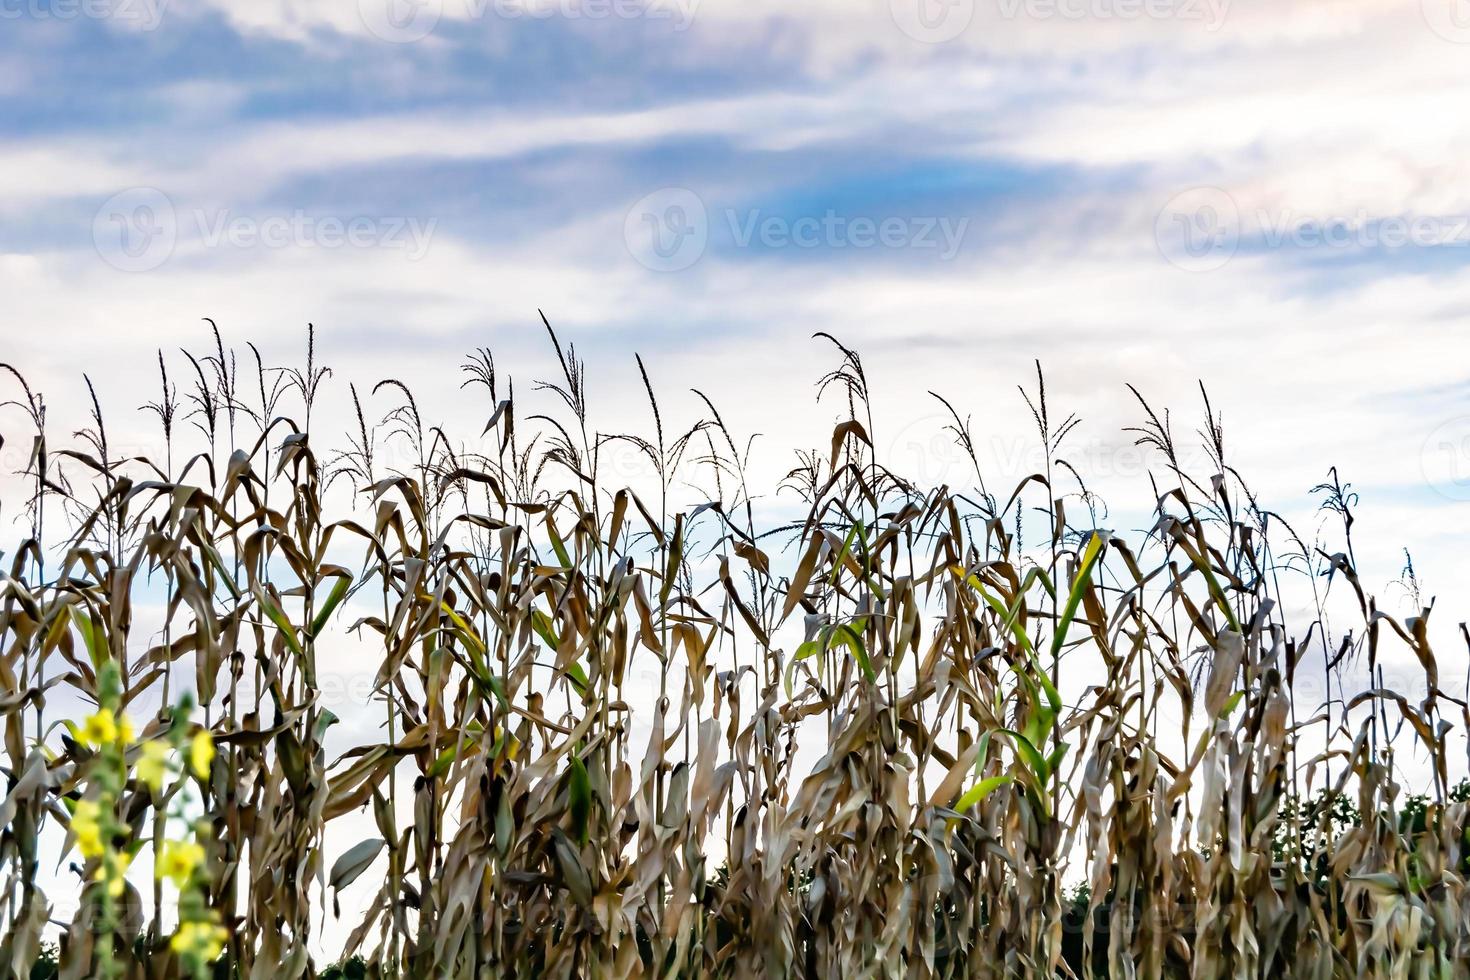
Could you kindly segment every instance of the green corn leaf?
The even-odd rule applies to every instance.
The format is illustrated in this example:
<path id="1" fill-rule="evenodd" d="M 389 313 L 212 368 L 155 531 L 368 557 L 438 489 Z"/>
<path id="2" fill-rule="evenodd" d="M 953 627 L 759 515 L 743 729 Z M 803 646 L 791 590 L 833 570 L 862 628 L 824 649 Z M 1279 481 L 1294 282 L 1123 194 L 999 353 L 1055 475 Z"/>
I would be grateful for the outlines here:
<path id="1" fill-rule="evenodd" d="M 1001 732 L 1011 737 L 1018 754 L 1035 779 L 1038 785 L 1044 785 L 1050 779 L 1051 771 L 1046 759 L 1034 744 L 1021 733 L 1010 729 L 1002 728 Z"/>
<path id="2" fill-rule="evenodd" d="M 835 583 L 840 573 L 843 561 L 848 554 L 854 541 L 864 532 L 863 522 L 859 519 L 849 531 L 838 554 L 834 558 L 832 571 L 829 580 L 829 584 Z"/>
<path id="3" fill-rule="evenodd" d="M 545 523 L 553 550 L 561 566 L 568 569 L 572 568 L 572 562 L 563 540 L 559 534 L 549 514 Z"/>
<path id="4" fill-rule="evenodd" d="M 1030 639 L 1021 625 L 1010 616 L 1010 610 L 995 596 L 990 593 L 976 575 L 971 574 L 964 577 L 964 581 L 979 594 L 982 598 L 1003 621 L 1007 623 L 1018 643 L 1028 654 L 1034 654 L 1034 649 Z"/>
<path id="5" fill-rule="evenodd" d="M 960 797 L 952 809 L 962 814 L 980 802 L 994 790 L 1013 781 L 1012 776 L 1002 775 L 987 778 L 982 780 Z"/>
<path id="6" fill-rule="evenodd" d="M 241 598 L 241 592 L 233 580 L 233 576 L 216 549 L 206 541 L 201 541 L 202 548 L 210 562 L 215 568 L 219 576 L 235 599 Z"/>
<path id="7" fill-rule="evenodd" d="M 1057 654 L 1061 649 L 1084 593 L 1090 583 L 1091 575 L 1105 541 L 1105 534 L 1094 531 L 1080 559 L 1079 566 L 1054 634 L 1051 649 L 1053 655 Z"/>
<path id="8" fill-rule="evenodd" d="M 588 773 L 582 760 L 574 754 L 571 757 L 571 767 L 569 783 L 570 813 L 573 828 L 576 833 L 579 843 L 585 844 L 588 839 L 592 797 L 591 785 Z"/>
<path id="9" fill-rule="evenodd" d="M 546 645 L 553 651 L 558 650 L 560 645 L 559 639 L 550 618 L 546 613 L 534 608 L 531 612 L 531 620 L 533 629 Z"/>
<path id="10" fill-rule="evenodd" d="M 257 588 L 254 593 L 262 609 L 270 620 L 275 624 L 282 634 L 289 648 L 299 657 L 304 657 L 304 652 L 294 627 L 283 611 L 274 604 L 263 589 Z"/>
<path id="11" fill-rule="evenodd" d="M 844 624 L 838 627 L 839 634 L 855 658 L 867 679 L 871 682 L 875 682 L 877 678 L 864 644 L 860 634 L 852 625 Z"/>
<path id="12" fill-rule="evenodd" d="M 94 670 L 100 671 L 102 666 L 110 657 L 110 650 L 100 630 L 89 616 L 78 607 L 74 605 L 69 607 L 70 615 L 84 642 Z"/>
<path id="13" fill-rule="evenodd" d="M 344 575 L 338 577 L 331 591 L 312 622 L 308 634 L 308 638 L 314 638 L 318 636 L 339 604 L 343 601 L 352 583 L 352 577 Z"/>

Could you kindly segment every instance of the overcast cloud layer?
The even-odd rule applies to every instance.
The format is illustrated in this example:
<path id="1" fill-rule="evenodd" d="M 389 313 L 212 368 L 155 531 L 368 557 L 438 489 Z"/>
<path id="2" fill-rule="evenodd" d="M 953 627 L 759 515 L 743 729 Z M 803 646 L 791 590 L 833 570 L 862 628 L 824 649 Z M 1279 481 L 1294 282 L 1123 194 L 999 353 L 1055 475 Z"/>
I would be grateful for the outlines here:
<path id="1" fill-rule="evenodd" d="M 1026 422 L 1012 383 L 1041 357 L 1055 397 L 1084 414 L 1096 480 L 1130 467 L 1109 459 L 1137 412 L 1122 383 L 1192 414 L 1198 379 L 1208 384 L 1248 476 L 1287 510 L 1335 463 L 1364 495 L 1373 554 L 1392 578 L 1401 544 L 1414 549 L 1430 585 L 1446 590 L 1466 527 L 1467 351 L 1470 119 L 1462 108 L 1470 66 L 1470 23 L 1453 3 L 1226 0 L 702 0 L 364 0 L 360 3 L 130 0 L 2 0 L 0 73 L 7 87 L 0 152 L 0 275 L 8 305 L 4 353 L 49 394 L 59 428 L 80 421 L 80 370 L 91 372 L 121 429 L 144 425 L 133 409 L 154 368 L 147 351 L 202 342 L 200 316 L 215 317 L 232 343 L 252 338 L 272 361 L 292 357 L 310 320 L 338 377 L 369 383 L 391 372 L 421 387 L 430 414 L 476 432 L 479 409 L 442 382 L 468 348 L 487 344 L 517 376 L 543 377 L 551 364 L 534 312 L 540 307 L 594 364 L 592 395 L 607 430 L 641 419 L 630 352 L 641 351 L 676 412 L 694 408 L 678 394 L 697 381 L 741 430 L 763 432 L 765 465 L 784 470 L 787 447 L 822 443 L 831 413 L 808 410 L 812 382 L 830 361 L 811 333 L 827 329 L 867 353 L 888 445 L 921 459 L 939 427 L 924 389 L 945 389 L 1006 455 Z"/>

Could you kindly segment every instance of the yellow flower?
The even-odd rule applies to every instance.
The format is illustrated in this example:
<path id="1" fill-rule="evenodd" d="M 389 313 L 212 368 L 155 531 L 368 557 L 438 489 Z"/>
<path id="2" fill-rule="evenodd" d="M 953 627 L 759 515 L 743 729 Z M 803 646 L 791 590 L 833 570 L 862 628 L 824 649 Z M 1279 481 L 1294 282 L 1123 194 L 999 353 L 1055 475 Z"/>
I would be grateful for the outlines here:
<path id="1" fill-rule="evenodd" d="M 204 963 L 210 962 L 219 957 L 228 938 L 228 932 L 217 924 L 205 922 L 185 922 L 180 924 L 170 943 L 170 948 L 181 957 Z"/>
<path id="2" fill-rule="evenodd" d="M 205 856 L 204 848 L 196 843 L 184 841 L 165 841 L 155 872 L 158 878 L 170 878 L 178 888 L 182 888 L 187 884 L 195 869 L 203 860 Z"/>
<path id="3" fill-rule="evenodd" d="M 141 756 L 135 770 L 137 778 L 151 789 L 155 793 L 160 793 L 166 772 L 166 763 L 169 753 L 168 743 L 154 740 L 143 743 Z"/>
<path id="4" fill-rule="evenodd" d="M 104 850 L 100 830 L 94 826 L 89 829 L 85 828 L 77 831 L 77 846 L 84 858 L 90 859 L 100 856 Z"/>
<path id="5" fill-rule="evenodd" d="M 134 727 L 130 718 L 125 714 L 118 719 L 117 725 L 118 731 L 117 740 L 124 745 L 133 743 L 135 732 Z"/>
<path id="6" fill-rule="evenodd" d="M 109 708 L 103 707 L 85 721 L 80 732 L 80 739 L 89 746 L 99 747 L 116 741 L 118 736 L 118 726 L 113 712 Z"/>
<path id="7" fill-rule="evenodd" d="M 190 747 L 190 762 L 191 768 L 196 776 L 201 779 L 208 779 L 211 764 L 215 756 L 216 752 L 212 739 L 208 731 L 201 729 L 192 739 Z"/>
<path id="8" fill-rule="evenodd" d="M 93 800 L 83 800 L 78 802 L 72 817 L 71 827 L 77 839 L 77 846 L 84 858 L 90 859 L 100 856 L 104 851 L 100 821 L 101 810 L 99 804 Z"/>
<path id="9" fill-rule="evenodd" d="M 103 863 L 98 869 L 95 876 L 96 880 L 105 881 L 107 894 L 115 899 L 123 894 L 125 887 L 125 875 L 131 859 L 129 853 L 118 851 L 109 851 L 104 857 Z"/>

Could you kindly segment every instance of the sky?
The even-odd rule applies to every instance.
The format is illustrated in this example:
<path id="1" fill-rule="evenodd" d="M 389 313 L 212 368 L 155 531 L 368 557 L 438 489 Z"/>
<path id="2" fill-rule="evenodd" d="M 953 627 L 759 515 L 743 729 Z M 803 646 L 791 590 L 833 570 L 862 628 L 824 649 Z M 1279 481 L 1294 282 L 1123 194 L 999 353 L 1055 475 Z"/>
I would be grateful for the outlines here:
<path id="1" fill-rule="evenodd" d="M 523 416 L 557 407 L 530 384 L 557 373 L 538 309 L 589 364 L 588 393 L 597 432 L 649 431 L 651 420 L 633 353 L 642 355 L 671 431 L 700 418 L 699 387 L 738 434 L 755 434 L 754 483 L 773 489 L 800 447 L 826 446 L 843 404 L 816 401 L 814 383 L 837 362 L 821 330 L 861 352 L 872 383 L 875 447 L 883 459 L 928 484 L 969 479 L 933 390 L 972 419 L 991 485 L 1005 488 L 1039 468 L 1039 447 L 1018 388 L 1041 361 L 1054 410 L 1082 417 L 1066 453 L 1121 527 L 1147 522 L 1149 456 L 1124 429 L 1143 420 L 1128 383 L 1170 416 L 1186 444 L 1202 421 L 1201 384 L 1223 420 L 1231 459 L 1268 506 L 1312 529 L 1319 520 L 1311 490 L 1334 467 L 1360 496 L 1356 545 L 1369 588 L 1390 592 L 1409 551 L 1428 595 L 1452 596 L 1470 583 L 1458 558 L 1470 538 L 1470 226 L 1469 3 L 1434 0 L 741 0 L 0 0 L 0 214 L 0 281 L 7 312 L 0 355 L 47 397 L 53 434 L 86 424 L 84 372 L 97 388 L 115 448 L 159 454 L 157 425 L 139 406 L 157 397 L 157 350 L 186 378 L 181 350 L 210 348 L 209 316 L 249 368 L 248 340 L 270 365 L 299 363 L 309 322 L 332 374 L 316 425 L 334 434 L 349 429 L 347 383 L 365 392 L 390 375 L 414 388 L 426 418 L 472 446 L 490 411 L 483 394 L 459 388 L 466 353 L 488 347 L 502 376 L 518 379 Z M 23 416 L 0 410 L 0 481 L 16 481 L 31 448 Z M 12 534 L 24 517 L 13 505 L 0 522 Z M 375 419 L 393 406 L 380 394 L 365 409 Z"/>
<path id="2" fill-rule="evenodd" d="M 1124 523 L 1146 507 L 1148 457 L 1123 429 L 1142 420 L 1131 382 L 1188 437 L 1201 424 L 1200 384 L 1223 419 L 1232 460 L 1268 505 L 1312 527 L 1318 519 L 1311 490 L 1334 466 L 1360 497 L 1356 542 L 1366 584 L 1400 613 L 1406 592 L 1393 590 L 1408 548 L 1423 586 L 1462 619 L 1470 522 L 1470 308 L 1470 3 L 1459 0 L 520 0 L 0 0 L 0 259 L 0 355 L 46 395 L 56 433 L 84 425 L 86 372 L 106 407 L 115 445 L 153 452 L 158 438 L 140 405 L 156 397 L 157 355 L 209 347 L 208 316 L 235 348 L 253 341 L 269 364 L 298 362 L 309 322 L 333 377 L 318 426 L 347 428 L 346 388 L 395 376 L 415 389 L 426 416 L 473 441 L 490 411 L 482 395 L 459 389 L 465 353 L 486 346 L 523 393 L 556 370 L 538 309 L 589 363 L 588 393 L 600 432 L 650 429 L 634 352 L 641 353 L 670 427 L 699 417 L 698 386 L 738 433 L 760 433 L 753 467 L 774 487 L 796 447 L 825 446 L 843 405 L 815 401 L 815 381 L 837 363 L 820 330 L 860 351 L 873 386 L 875 447 L 889 461 L 931 484 L 966 478 L 932 389 L 972 417 L 993 484 L 1015 483 L 1037 467 L 1029 414 L 1017 391 L 1041 360 L 1055 409 L 1081 416 L 1070 457 Z M 0 411 L 0 481 L 24 467 L 30 439 L 19 413 Z"/>
<path id="3" fill-rule="evenodd" d="M 1139 420 L 1125 381 L 1195 423 L 1204 382 L 1251 480 L 1286 508 L 1337 465 L 1386 531 L 1380 557 L 1391 566 L 1401 543 L 1425 554 L 1465 537 L 1470 480 L 1470 403 L 1464 333 L 1470 302 L 1470 202 L 1461 176 L 1470 142 L 1462 98 L 1470 66 L 1470 8 L 1452 3 L 1183 0 L 743 0 L 364 0 L 346 3 L 131 0 L 0 0 L 0 77 L 13 96 L 0 107 L 0 282 L 8 301 L 3 355 L 48 394 L 58 426 L 81 422 L 81 372 L 90 374 L 119 431 L 150 439 L 136 406 L 153 383 L 154 351 L 207 344 L 206 315 L 234 346 L 251 340 L 275 364 L 297 357 L 310 321 L 336 380 L 367 385 L 392 373 L 420 389 L 427 414 L 472 428 L 484 408 L 447 382 L 468 350 L 487 345 L 504 371 L 530 381 L 552 369 L 538 308 L 591 364 L 589 394 L 607 429 L 647 424 L 632 353 L 641 352 L 671 414 L 694 419 L 693 385 L 708 391 L 739 430 L 762 433 L 760 459 L 781 473 L 791 446 L 823 444 L 838 407 L 812 410 L 813 382 L 833 361 L 813 332 L 828 331 L 866 355 L 884 444 L 922 464 L 938 447 L 934 389 L 952 398 L 1015 468 L 1027 418 L 1014 386 L 1041 359 L 1054 400 L 1083 416 L 1088 474 L 1142 471 L 1122 427 Z M 27 447 L 12 431 L 6 461 Z"/>

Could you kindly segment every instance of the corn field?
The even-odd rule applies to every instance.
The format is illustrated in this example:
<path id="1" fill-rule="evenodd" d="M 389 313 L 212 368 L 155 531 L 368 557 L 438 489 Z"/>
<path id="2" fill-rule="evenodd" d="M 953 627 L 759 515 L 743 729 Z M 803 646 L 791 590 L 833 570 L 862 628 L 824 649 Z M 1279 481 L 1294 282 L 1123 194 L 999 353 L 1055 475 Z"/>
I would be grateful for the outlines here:
<path id="1" fill-rule="evenodd" d="M 347 383 L 331 375 L 309 337 L 301 367 L 271 367 L 253 347 L 161 355 L 151 402 L 164 452 L 148 459 L 117 451 L 96 397 L 83 432 L 53 433 L 23 365 L 2 365 L 0 431 L 30 459 L 3 508 L 8 546 L 0 571 L 0 709 L 4 716 L 3 963 L 14 977 L 966 978 L 1444 978 L 1470 976 L 1470 813 L 1462 752 L 1470 719 L 1458 670 L 1470 633 L 1430 627 L 1430 601 L 1409 617 L 1386 612 L 1355 564 L 1352 489 L 1332 475 L 1318 490 L 1325 530 L 1297 535 L 1234 471 L 1214 407 L 1184 437 L 1136 391 L 1137 441 L 1152 463 L 1137 489 L 1146 527 L 1110 531 L 1067 453 L 1076 419 L 1053 411 L 1041 375 L 1021 380 L 1046 465 L 1014 486 L 988 486 L 964 409 L 925 393 L 974 471 L 962 485 L 921 486 L 885 465 L 861 355 L 824 334 L 810 342 L 831 370 L 815 379 L 820 410 L 837 416 L 829 444 L 799 455 L 779 487 L 749 485 L 751 443 L 696 391 L 697 419 L 674 425 L 640 359 L 649 425 L 642 435 L 600 432 L 578 355 L 545 326 L 559 373 L 517 389 L 486 350 L 473 353 L 458 380 L 483 409 L 484 430 L 451 435 L 421 416 L 412 390 L 395 379 Z M 347 650 L 369 680 L 357 701 L 325 696 L 327 644 Z M 625 488 L 605 473 L 611 452 L 640 460 L 646 479 Z M 312 427 L 325 398 L 351 410 L 351 432 Z M 1415 663 L 1415 683 L 1386 682 L 1385 663 Z M 341 950 L 314 952 L 324 930 L 341 928 Z"/>

